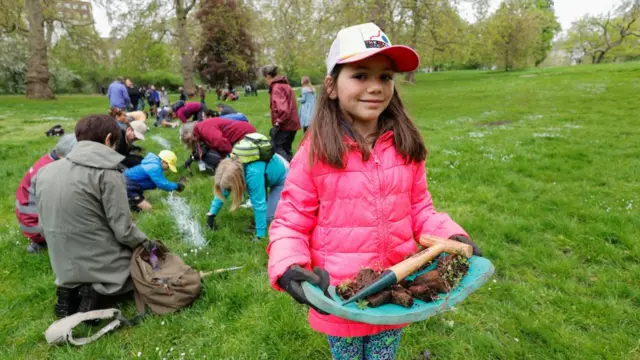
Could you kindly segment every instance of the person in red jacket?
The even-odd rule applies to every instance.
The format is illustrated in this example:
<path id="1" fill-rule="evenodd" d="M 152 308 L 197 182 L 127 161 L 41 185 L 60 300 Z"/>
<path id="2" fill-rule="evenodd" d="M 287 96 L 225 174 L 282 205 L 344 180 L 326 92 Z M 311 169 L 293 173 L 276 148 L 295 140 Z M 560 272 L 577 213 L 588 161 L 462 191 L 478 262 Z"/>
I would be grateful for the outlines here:
<path id="1" fill-rule="evenodd" d="M 284 157 L 287 161 L 291 161 L 293 156 L 292 149 L 292 144 L 295 138 L 296 133 L 300 128 L 300 124 L 296 101 L 296 97 L 285 76 L 278 75 L 278 68 L 274 65 L 267 65 L 262 68 L 261 71 L 265 81 L 269 86 L 272 127 L 270 133 L 274 147 L 274 151 Z"/>
<path id="2" fill-rule="evenodd" d="M 39 227 L 39 218 L 36 207 L 35 190 L 34 185 L 38 171 L 45 166 L 65 156 L 72 150 L 76 143 L 76 139 L 74 133 L 61 137 L 54 150 L 49 153 L 44 155 L 34 163 L 24 176 L 16 192 L 16 207 L 15 211 L 19 224 L 20 228 L 25 236 L 31 240 L 31 244 L 26 248 L 29 253 L 38 253 L 46 249 L 46 241 Z"/>
<path id="3" fill-rule="evenodd" d="M 208 109 L 203 103 L 195 102 L 187 102 L 175 111 L 170 113 L 173 118 L 177 117 L 182 123 L 186 123 L 190 119 L 194 121 L 201 121 L 204 117 Z"/>
<path id="4" fill-rule="evenodd" d="M 257 132 L 255 127 L 247 122 L 217 117 L 212 117 L 199 122 L 192 122 L 182 125 L 180 129 L 180 136 L 181 142 L 194 151 L 192 155 L 184 164 L 187 169 L 194 160 L 203 161 L 210 171 L 214 171 L 220 160 L 228 156 L 231 152 L 234 144 L 244 138 L 245 135 Z"/>

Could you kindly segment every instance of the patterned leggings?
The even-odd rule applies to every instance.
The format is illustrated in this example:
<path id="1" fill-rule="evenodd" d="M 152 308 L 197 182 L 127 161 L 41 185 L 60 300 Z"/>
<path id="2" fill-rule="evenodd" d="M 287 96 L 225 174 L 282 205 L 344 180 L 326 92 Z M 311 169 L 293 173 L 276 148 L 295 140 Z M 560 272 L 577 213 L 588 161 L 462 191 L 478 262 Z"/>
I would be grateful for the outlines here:
<path id="1" fill-rule="evenodd" d="M 334 360 L 394 360 L 399 345 L 402 333 L 402 329 L 394 329 L 381 332 L 375 335 L 360 337 L 353 337 L 351 338 L 328 336 L 328 338 L 332 354 Z"/>

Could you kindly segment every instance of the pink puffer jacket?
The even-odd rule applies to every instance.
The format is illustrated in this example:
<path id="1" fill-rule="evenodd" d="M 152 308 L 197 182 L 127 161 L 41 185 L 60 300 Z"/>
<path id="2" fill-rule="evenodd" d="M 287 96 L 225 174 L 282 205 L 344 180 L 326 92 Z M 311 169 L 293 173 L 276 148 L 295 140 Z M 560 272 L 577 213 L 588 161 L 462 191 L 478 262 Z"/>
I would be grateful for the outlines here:
<path id="1" fill-rule="evenodd" d="M 453 235 L 468 235 L 447 214 L 435 212 L 427 186 L 424 162 L 406 164 L 393 145 L 393 132 L 387 132 L 378 139 L 368 162 L 363 162 L 360 153 L 355 150 L 348 154 L 346 169 L 337 169 L 325 164 L 317 164 L 311 167 L 309 163 L 309 142 L 305 141 L 292 161 L 289 174 L 270 231 L 268 274 L 272 286 L 277 290 L 282 290 L 276 282 L 291 265 L 298 264 L 310 269 L 316 266 L 326 269 L 331 276 L 331 284 L 336 285 L 347 279 L 355 276 L 362 267 L 387 268 L 399 262 L 417 250 L 416 240 L 422 233 L 447 238 Z M 332 336 L 349 337 L 367 336 L 403 326 L 379 326 L 345 320 L 332 315 L 322 315 L 310 309 L 309 320 L 312 329 Z"/>

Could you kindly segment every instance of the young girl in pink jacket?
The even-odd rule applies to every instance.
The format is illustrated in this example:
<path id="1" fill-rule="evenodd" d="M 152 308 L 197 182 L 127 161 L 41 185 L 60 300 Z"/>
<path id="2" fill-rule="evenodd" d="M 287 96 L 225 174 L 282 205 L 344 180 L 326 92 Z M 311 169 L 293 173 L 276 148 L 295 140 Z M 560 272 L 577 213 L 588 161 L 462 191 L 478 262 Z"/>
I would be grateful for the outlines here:
<path id="1" fill-rule="evenodd" d="M 427 188 L 425 166 L 426 148 L 419 132 L 409 117 L 394 87 L 394 73 L 414 71 L 420 61 L 414 50 L 404 46 L 392 46 L 386 35 L 375 24 L 367 23 L 340 30 L 327 58 L 327 76 L 320 94 L 310 131 L 294 158 L 270 232 L 268 275 L 273 288 L 287 292 L 298 302 L 309 305 L 299 284 L 306 280 L 325 288 L 354 277 L 362 267 L 385 268 L 392 266 L 417 251 L 417 239 L 424 234 L 454 239 L 473 245 L 475 253 L 480 253 L 464 230 L 447 215 L 436 211 Z M 356 322 L 321 313 L 312 307 L 309 312 L 309 324 L 314 330 L 328 334 L 333 359 L 394 359 L 400 341 L 402 325 L 373 325 Z"/>

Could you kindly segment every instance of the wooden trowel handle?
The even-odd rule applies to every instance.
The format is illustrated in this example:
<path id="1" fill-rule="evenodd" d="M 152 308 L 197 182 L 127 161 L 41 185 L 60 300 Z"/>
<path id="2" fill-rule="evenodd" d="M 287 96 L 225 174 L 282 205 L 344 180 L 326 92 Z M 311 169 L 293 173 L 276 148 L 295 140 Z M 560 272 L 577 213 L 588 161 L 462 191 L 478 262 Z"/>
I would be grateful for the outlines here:
<path id="1" fill-rule="evenodd" d="M 399 282 L 419 269 L 426 264 L 431 261 L 439 255 L 443 250 L 440 245 L 436 244 L 429 248 L 423 250 L 415 254 L 388 269 L 396 274 L 397 281 Z"/>

